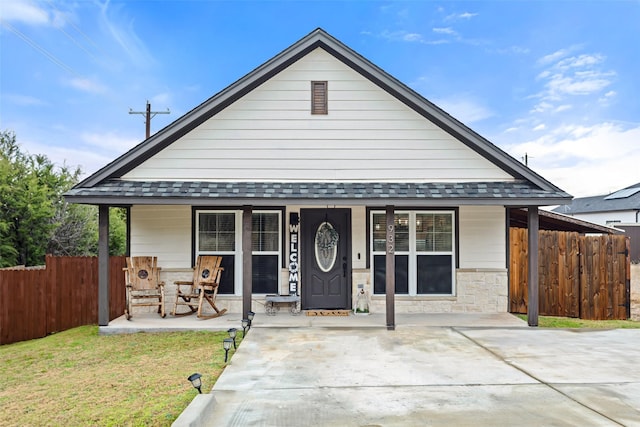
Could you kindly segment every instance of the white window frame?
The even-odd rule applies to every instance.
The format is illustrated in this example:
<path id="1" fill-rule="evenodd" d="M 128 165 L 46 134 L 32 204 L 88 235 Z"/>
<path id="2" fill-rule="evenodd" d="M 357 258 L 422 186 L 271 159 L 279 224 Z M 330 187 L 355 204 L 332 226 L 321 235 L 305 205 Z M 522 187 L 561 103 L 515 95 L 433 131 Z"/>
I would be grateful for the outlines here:
<path id="1" fill-rule="evenodd" d="M 242 264 L 241 260 L 242 252 L 242 211 L 236 210 L 226 210 L 202 209 L 195 212 L 196 221 L 195 226 L 195 254 L 196 258 L 200 255 L 220 255 L 224 257 L 224 255 L 234 255 L 235 259 L 234 266 L 234 275 L 233 294 L 225 294 L 228 295 L 242 295 Z M 235 251 L 199 251 L 199 239 L 200 235 L 199 230 L 200 214 L 208 214 L 221 214 L 230 213 L 234 214 L 234 219 Z"/>
<path id="2" fill-rule="evenodd" d="M 272 214 L 274 213 L 277 214 L 278 233 L 277 237 L 278 247 L 277 251 L 256 251 L 252 250 L 252 255 L 278 255 L 277 270 L 277 288 L 275 292 L 279 294 L 280 293 L 282 277 L 281 273 L 282 259 L 282 210 L 256 210 L 251 213 L 254 214 L 263 214 L 267 213 Z M 256 295 L 267 295 L 265 294 L 253 294 Z"/>
<path id="3" fill-rule="evenodd" d="M 242 210 L 236 210 L 196 209 L 195 214 L 195 256 L 204 255 L 232 255 L 235 257 L 234 268 L 234 275 L 233 294 L 224 294 L 227 295 L 241 296 L 243 287 L 242 248 Z M 209 213 L 219 214 L 230 213 L 234 214 L 234 219 L 235 251 L 199 251 L 199 239 L 200 235 L 199 230 L 200 214 Z M 282 278 L 281 277 L 282 253 L 282 212 L 279 210 L 256 210 L 251 213 L 276 213 L 278 216 L 278 251 L 252 251 L 252 255 L 278 255 L 277 274 L 277 289 L 280 290 Z"/>
<path id="4" fill-rule="evenodd" d="M 408 294 L 401 294 L 412 296 L 424 296 L 443 297 L 456 295 L 456 283 L 455 278 L 456 274 L 456 214 L 455 210 L 396 210 L 394 214 L 409 214 L 409 251 L 395 251 L 394 255 L 408 255 Z M 417 265 L 417 256 L 425 256 L 435 255 L 451 255 L 451 269 L 452 273 L 451 282 L 451 294 L 417 294 L 417 280 L 418 276 Z M 450 214 L 452 223 L 451 241 L 451 251 L 417 251 L 416 246 L 416 214 Z M 375 279 L 374 260 L 374 255 L 386 255 L 386 251 L 374 251 L 373 227 L 374 221 L 374 214 L 380 214 L 385 215 L 385 211 L 379 210 L 371 210 L 369 221 L 371 225 L 369 232 L 370 240 L 369 254 L 370 252 L 370 278 L 372 285 Z"/>

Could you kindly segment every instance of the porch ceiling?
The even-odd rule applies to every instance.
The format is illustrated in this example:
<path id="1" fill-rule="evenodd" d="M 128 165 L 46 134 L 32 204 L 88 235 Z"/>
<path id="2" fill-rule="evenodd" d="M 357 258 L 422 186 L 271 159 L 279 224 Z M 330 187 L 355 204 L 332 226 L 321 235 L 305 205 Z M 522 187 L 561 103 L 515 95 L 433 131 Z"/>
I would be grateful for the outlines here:
<path id="1" fill-rule="evenodd" d="M 224 182 L 186 181 L 134 181 L 110 180 L 89 188 L 75 187 L 64 195 L 70 202 L 89 204 L 127 205 L 140 204 L 184 204 L 204 206 L 227 205 L 245 205 L 264 206 L 287 203 L 314 204 L 385 205 L 408 206 L 419 204 L 433 206 L 472 205 L 539 206 L 559 204 L 570 200 L 571 196 L 561 191 L 542 190 L 529 182 L 524 181 L 502 182 L 422 183 L 378 182 Z"/>

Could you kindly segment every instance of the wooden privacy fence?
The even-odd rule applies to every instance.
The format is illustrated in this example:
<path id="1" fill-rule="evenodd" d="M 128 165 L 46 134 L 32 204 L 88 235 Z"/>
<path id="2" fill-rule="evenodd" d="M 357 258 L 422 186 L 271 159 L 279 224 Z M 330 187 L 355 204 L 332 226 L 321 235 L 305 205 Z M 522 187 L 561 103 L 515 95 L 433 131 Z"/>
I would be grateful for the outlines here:
<path id="1" fill-rule="evenodd" d="M 630 304 L 630 276 L 629 239 L 622 235 L 585 236 L 575 232 L 550 231 L 540 230 L 539 235 L 539 264 L 538 268 L 539 280 L 539 315 L 571 317 L 593 320 L 628 319 Z M 510 312 L 515 313 L 527 313 L 528 246 L 527 242 L 528 234 L 527 229 L 517 228 L 510 228 Z"/>
<path id="2" fill-rule="evenodd" d="M 78 326 L 98 323 L 98 257 L 57 257 L 46 255 L 46 267 L 0 269 L 0 344 L 4 344 L 43 337 L 49 334 L 66 330 Z M 110 277 L 110 320 L 123 315 L 125 302 L 125 291 L 122 268 L 126 266 L 126 257 L 118 256 L 109 259 Z"/>

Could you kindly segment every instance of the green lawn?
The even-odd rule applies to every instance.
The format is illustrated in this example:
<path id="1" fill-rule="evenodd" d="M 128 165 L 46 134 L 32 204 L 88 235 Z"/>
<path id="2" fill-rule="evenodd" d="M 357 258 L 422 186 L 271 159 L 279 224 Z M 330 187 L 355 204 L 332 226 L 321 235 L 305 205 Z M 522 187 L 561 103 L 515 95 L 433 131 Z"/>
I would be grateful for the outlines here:
<path id="1" fill-rule="evenodd" d="M 99 336 L 97 326 L 84 326 L 36 340 L 0 346 L 0 425 L 103 426 L 169 426 L 189 404 L 197 392 L 186 379 L 193 372 L 202 373 L 203 393 L 210 390 L 225 366 L 222 340 L 228 336 L 226 332 L 141 333 L 121 335 Z M 236 342 L 242 341 L 239 333 Z"/>
<path id="2" fill-rule="evenodd" d="M 573 318 L 546 316 L 539 316 L 538 323 L 538 327 L 555 328 L 581 328 L 604 329 L 633 328 L 640 328 L 640 322 L 629 320 L 586 320 Z M 517 316 L 527 322 L 527 315 L 518 314 Z"/>

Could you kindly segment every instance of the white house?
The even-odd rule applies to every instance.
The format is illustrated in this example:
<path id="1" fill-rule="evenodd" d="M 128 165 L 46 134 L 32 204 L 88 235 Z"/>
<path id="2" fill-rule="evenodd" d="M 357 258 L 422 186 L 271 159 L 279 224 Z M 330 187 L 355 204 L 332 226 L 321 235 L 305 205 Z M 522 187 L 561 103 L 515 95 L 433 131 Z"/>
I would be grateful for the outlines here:
<path id="1" fill-rule="evenodd" d="M 632 263 L 640 263 L 640 182 L 608 194 L 574 199 L 568 204 L 559 206 L 553 211 L 583 220 L 624 230 L 625 234 L 630 238 L 630 254 Z"/>
<path id="2" fill-rule="evenodd" d="M 640 222 L 640 183 L 635 184 L 614 192 L 610 194 L 579 198 L 572 199 L 571 203 L 559 206 L 553 211 L 599 224 L 616 227 L 621 224 L 636 224 Z"/>
<path id="3" fill-rule="evenodd" d="M 300 294 L 302 309 L 350 308 L 359 285 L 372 295 L 372 311 L 387 312 L 387 326 L 393 329 L 395 312 L 507 312 L 508 306 L 507 244 L 509 207 L 528 207 L 530 234 L 537 237 L 538 207 L 567 203 L 572 197 L 319 28 L 75 186 L 65 195 L 70 202 L 100 205 L 101 282 L 100 325 L 108 324 L 107 257 L 108 206 L 130 207 L 130 255 L 158 255 L 166 283 L 187 274 L 199 254 L 222 254 L 224 270 L 218 305 L 242 313 L 258 308 L 266 294 Z M 537 255 L 530 258 L 531 265 L 537 265 Z"/>

